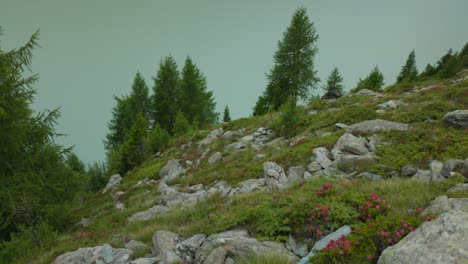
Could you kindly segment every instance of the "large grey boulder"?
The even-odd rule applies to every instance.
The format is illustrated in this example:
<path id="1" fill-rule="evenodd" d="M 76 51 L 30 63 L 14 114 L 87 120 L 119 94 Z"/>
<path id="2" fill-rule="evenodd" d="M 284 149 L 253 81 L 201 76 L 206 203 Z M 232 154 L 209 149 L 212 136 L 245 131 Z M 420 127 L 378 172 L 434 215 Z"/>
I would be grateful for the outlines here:
<path id="1" fill-rule="evenodd" d="M 151 258 L 139 258 L 131 261 L 127 264 L 156 264 L 160 263 L 160 259 L 153 257 L 149 257 Z"/>
<path id="2" fill-rule="evenodd" d="M 177 255 L 181 257 L 183 263 L 191 263 L 195 260 L 195 255 L 197 251 L 205 240 L 207 236 L 203 234 L 197 234 L 181 242 L 176 245 L 176 251 Z"/>
<path id="3" fill-rule="evenodd" d="M 363 89 L 353 94 L 350 95 L 353 96 L 366 96 L 375 97 L 379 97 L 383 96 L 383 95 L 377 92 L 372 91 L 367 89 Z"/>
<path id="4" fill-rule="evenodd" d="M 377 119 L 375 120 L 371 120 L 365 121 L 351 125 L 348 127 L 344 129 L 347 131 L 353 133 L 366 134 L 392 130 L 395 131 L 408 131 L 410 125 L 406 124 L 400 123 L 383 120 Z"/>
<path id="5" fill-rule="evenodd" d="M 206 260 L 202 263 L 205 264 L 225 264 L 225 261 L 227 254 L 226 248 L 225 250 L 224 247 L 219 247 L 210 252 L 209 254 L 206 258 Z"/>
<path id="6" fill-rule="evenodd" d="M 105 263 L 122 264 L 126 264 L 132 256 L 133 252 L 128 249 L 113 249 L 110 245 L 106 244 L 102 246 L 91 247 L 87 248 L 81 248 L 75 251 L 65 253 L 59 256 L 54 260 L 53 264 L 67 264 L 71 263 L 78 264 L 84 264 L 96 262 Z"/>
<path id="7" fill-rule="evenodd" d="M 223 135 L 224 130 L 222 128 L 218 128 L 211 131 L 204 139 L 199 142 L 198 141 L 198 146 L 204 146 L 210 144 Z"/>
<path id="8" fill-rule="evenodd" d="M 308 164 L 307 169 L 308 171 L 312 173 L 318 171 L 322 169 L 322 167 L 317 161 L 313 160 L 312 162 Z"/>
<path id="9" fill-rule="evenodd" d="M 143 251 L 150 251 L 150 247 L 149 247 L 145 244 L 141 242 L 135 240 L 131 240 L 125 244 L 125 248 L 126 248 L 134 252 Z"/>
<path id="10" fill-rule="evenodd" d="M 181 262 L 180 257 L 175 253 L 176 249 L 176 245 L 181 241 L 178 235 L 174 233 L 169 231 L 160 230 L 155 232 L 152 239 L 153 245 L 153 251 L 154 255 L 158 258 L 164 263 L 168 263 Z"/>
<path id="11" fill-rule="evenodd" d="M 235 259 L 246 256 L 253 253 L 265 253 L 274 251 L 286 256 L 293 262 L 299 261 L 298 260 L 297 256 L 290 251 L 286 249 L 284 245 L 279 243 L 266 241 L 267 242 L 260 242 L 253 238 L 249 237 L 245 231 L 241 230 L 235 230 L 217 234 L 215 234 L 208 237 L 196 253 L 195 263 L 199 264 L 204 263 L 208 260 L 212 263 L 225 263 L 220 261 L 224 261 L 223 256 Z M 227 252 L 224 254 L 223 248 Z M 216 258 L 211 256 L 216 254 Z M 213 259 L 217 260 L 217 262 L 211 260 Z"/>
<path id="12" fill-rule="evenodd" d="M 451 193 L 452 193 L 460 191 L 468 191 L 468 183 L 458 183 L 458 184 L 451 188 L 446 192 Z"/>
<path id="13" fill-rule="evenodd" d="M 351 229 L 350 227 L 346 225 L 338 229 L 334 232 L 329 234 L 321 239 L 315 243 L 313 247 L 307 256 L 303 257 L 298 263 L 299 264 L 307 264 L 309 263 L 309 259 L 315 255 L 316 254 L 315 250 L 321 250 L 332 240 L 336 240 L 342 236 L 343 235 L 347 236 L 351 233 Z"/>
<path id="14" fill-rule="evenodd" d="M 168 182 L 185 173 L 185 169 L 180 165 L 178 160 L 173 159 L 168 161 L 166 165 L 160 170 L 159 175 L 163 182 Z"/>
<path id="15" fill-rule="evenodd" d="M 265 178 L 261 178 L 259 179 L 250 179 L 242 182 L 238 184 L 239 192 L 240 193 L 248 193 L 256 191 L 262 191 L 266 189 L 266 187 L 267 187 Z"/>
<path id="16" fill-rule="evenodd" d="M 445 115 L 443 119 L 443 122 L 444 126 L 449 127 L 453 127 L 457 128 L 464 129 L 468 128 L 468 110 L 455 110 L 457 111 L 450 112 Z"/>
<path id="17" fill-rule="evenodd" d="M 447 179 L 450 175 L 451 177 L 452 172 L 457 172 L 462 173 L 463 171 L 464 162 L 463 160 L 455 159 L 451 159 L 449 160 L 448 160 L 443 163 L 443 167 L 441 171 L 442 176 L 446 177 Z"/>
<path id="18" fill-rule="evenodd" d="M 234 151 L 243 149 L 247 148 L 247 147 L 249 143 L 241 140 L 230 144 L 226 146 L 226 149 L 230 150 L 234 150 Z"/>
<path id="19" fill-rule="evenodd" d="M 296 242 L 296 241 L 292 235 L 290 234 L 287 241 L 286 248 L 294 252 L 297 256 L 301 257 L 305 257 L 308 253 L 308 248 L 306 243 L 302 242 L 303 243 Z"/>
<path id="20" fill-rule="evenodd" d="M 154 218 L 158 216 L 164 215 L 169 211 L 168 207 L 160 205 L 156 205 L 152 207 L 145 211 L 138 212 L 134 214 L 126 219 L 130 222 L 141 221 L 148 220 Z"/>
<path id="21" fill-rule="evenodd" d="M 429 170 L 417 170 L 417 171 L 410 179 L 420 181 L 427 182 L 431 181 L 432 175 L 431 171 Z"/>
<path id="22" fill-rule="evenodd" d="M 442 162 L 436 160 L 432 160 L 434 161 L 431 161 L 430 165 L 429 165 L 431 173 L 431 180 L 434 181 L 438 181 L 447 179 L 442 175 L 443 166 L 444 166 Z"/>
<path id="23" fill-rule="evenodd" d="M 443 195 L 444 196 L 440 196 L 431 202 L 431 204 L 424 210 L 423 215 L 435 215 L 440 214 L 454 210 L 467 211 L 468 213 L 468 198 L 448 198 L 447 196 Z"/>
<path id="24" fill-rule="evenodd" d="M 223 157 L 221 153 L 219 152 L 215 152 L 214 154 L 209 157 L 208 162 L 210 164 L 211 164 L 221 161 Z"/>
<path id="25" fill-rule="evenodd" d="M 366 145 L 367 142 L 365 138 L 359 137 L 357 137 L 349 133 L 344 133 L 339 139 L 335 145 L 332 151 L 332 154 L 335 160 L 336 159 L 342 154 L 361 155 L 369 154 L 368 153 L 370 152 Z"/>
<path id="26" fill-rule="evenodd" d="M 313 149 L 313 156 L 312 161 L 315 161 L 321 165 L 321 167 L 325 169 L 332 165 L 331 157 L 331 153 L 330 152 L 327 148 L 323 147 L 320 147 Z"/>
<path id="27" fill-rule="evenodd" d="M 289 183 L 299 182 L 300 181 L 304 180 L 304 178 L 305 168 L 302 166 L 293 166 L 288 169 L 288 171 L 287 175 Z"/>
<path id="28" fill-rule="evenodd" d="M 245 131 L 245 129 L 240 129 L 236 131 L 228 131 L 224 132 L 224 135 L 223 133 L 222 137 L 228 139 L 226 138 L 240 137 L 244 135 Z"/>
<path id="29" fill-rule="evenodd" d="M 282 167 L 281 167 L 277 164 L 273 162 L 265 162 L 263 165 L 265 183 L 270 190 L 275 190 L 284 188 L 287 183 L 288 183 L 288 179 Z"/>
<path id="30" fill-rule="evenodd" d="M 414 231 L 410 233 L 398 243 L 385 249 L 382 253 L 378 262 L 379 264 L 400 263 L 425 264 L 445 264 L 468 263 L 468 213 L 459 211 L 451 211 L 441 215 L 436 219 L 424 223 Z"/>
<path id="31" fill-rule="evenodd" d="M 122 180 L 122 176 L 121 178 L 120 174 L 116 174 L 112 176 L 111 176 L 103 191 L 103 193 L 105 193 L 116 188 L 120 183 Z"/>

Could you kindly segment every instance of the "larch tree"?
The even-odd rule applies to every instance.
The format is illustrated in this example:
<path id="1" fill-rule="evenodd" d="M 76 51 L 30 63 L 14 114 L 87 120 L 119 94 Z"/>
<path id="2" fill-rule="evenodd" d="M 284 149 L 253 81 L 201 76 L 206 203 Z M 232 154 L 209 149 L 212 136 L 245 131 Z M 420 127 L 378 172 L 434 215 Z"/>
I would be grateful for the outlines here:
<path id="1" fill-rule="evenodd" d="M 231 120 L 230 111 L 228 106 L 226 104 L 223 114 L 223 122 L 230 122 Z"/>
<path id="2" fill-rule="evenodd" d="M 409 55 L 404 66 L 402 68 L 397 78 L 397 83 L 408 82 L 412 82 L 416 80 L 418 76 L 418 72 L 417 68 L 416 63 L 415 51 L 413 49 Z"/>
<path id="3" fill-rule="evenodd" d="M 330 74 L 327 79 L 327 82 L 325 87 L 323 88 L 327 91 L 337 90 L 338 91 L 343 92 L 343 87 L 344 89 L 343 82 L 343 78 L 339 72 L 338 68 L 336 67 L 335 67 Z"/>

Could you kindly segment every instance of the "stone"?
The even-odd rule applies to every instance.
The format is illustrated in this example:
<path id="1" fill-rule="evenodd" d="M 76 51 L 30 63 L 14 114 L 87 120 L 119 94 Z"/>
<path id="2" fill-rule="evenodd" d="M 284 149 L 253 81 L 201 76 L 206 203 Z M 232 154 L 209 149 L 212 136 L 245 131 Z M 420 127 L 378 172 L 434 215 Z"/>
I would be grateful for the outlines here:
<path id="1" fill-rule="evenodd" d="M 367 143 L 366 139 L 365 139 L 361 137 L 356 137 L 353 135 L 349 133 L 344 133 L 339 139 L 335 145 L 332 151 L 333 158 L 338 161 L 341 154 L 364 155 L 370 152 L 367 147 L 366 144 Z"/>
<path id="2" fill-rule="evenodd" d="M 252 135 L 248 135 L 243 137 L 242 136 L 241 141 L 246 142 L 250 142 L 254 140 L 254 136 Z"/>
<path id="3" fill-rule="evenodd" d="M 227 251 L 222 247 L 218 247 L 209 254 L 203 264 L 223 264 L 225 263 L 225 259 L 227 255 Z"/>
<path id="4" fill-rule="evenodd" d="M 444 196 L 440 196 L 431 202 L 431 204 L 424 210 L 423 215 L 435 215 L 440 214 L 454 210 L 467 211 L 468 211 L 468 198 L 448 198 L 447 196 L 443 195 Z"/>
<path id="5" fill-rule="evenodd" d="M 408 164 L 403 166 L 401 172 L 402 176 L 412 176 L 416 174 L 418 170 L 418 169 L 415 165 L 409 164 Z"/>
<path id="6" fill-rule="evenodd" d="M 167 182 L 172 180 L 185 173 L 185 169 L 180 165 L 178 160 L 173 159 L 168 161 L 166 165 L 160 170 L 159 175 L 163 182 Z"/>
<path id="7" fill-rule="evenodd" d="M 362 89 L 357 92 L 351 95 L 352 96 L 366 96 L 375 97 L 379 97 L 383 96 L 382 94 L 366 89 Z"/>
<path id="8" fill-rule="evenodd" d="M 413 263 L 436 264 L 466 263 L 468 259 L 468 212 L 452 211 L 441 215 L 436 219 L 425 223 L 409 234 L 396 244 L 385 249 L 382 253 L 378 262 L 379 264 L 396 263 Z"/>
<path id="9" fill-rule="evenodd" d="M 259 153 L 258 155 L 257 153 L 253 159 L 255 161 L 260 160 L 267 156 L 267 154 L 261 154 Z"/>
<path id="10" fill-rule="evenodd" d="M 313 160 L 320 164 L 322 168 L 327 168 L 332 165 L 332 161 L 330 159 L 331 155 L 329 150 L 327 148 L 323 147 L 318 147 L 320 148 L 315 148 L 313 151 Z"/>
<path id="11" fill-rule="evenodd" d="M 181 262 L 181 259 L 175 254 L 176 246 L 180 241 L 179 235 L 169 231 L 159 230 L 154 233 L 152 238 L 153 246 L 153 251 L 154 255 L 160 259 L 164 263 Z"/>
<path id="12" fill-rule="evenodd" d="M 122 180 L 122 176 L 121 178 L 120 174 L 115 174 L 109 178 L 108 182 L 105 187 L 103 191 L 103 193 L 105 193 L 116 188 L 120 183 Z"/>
<path id="13" fill-rule="evenodd" d="M 127 264 L 157 264 L 161 261 L 159 259 L 154 257 L 149 257 L 151 258 L 139 258 L 131 261 Z"/>
<path id="14" fill-rule="evenodd" d="M 199 142 L 198 141 L 198 146 L 204 146 L 210 144 L 216 140 L 218 138 L 222 136 L 224 131 L 222 128 L 218 128 L 211 131 L 204 139 Z"/>
<path id="15" fill-rule="evenodd" d="M 408 105 L 408 104 L 401 101 L 395 100 L 390 100 L 386 102 L 378 105 L 379 108 L 384 109 L 395 109 L 400 107 L 404 107 Z"/>
<path id="16" fill-rule="evenodd" d="M 431 181 L 432 175 L 431 171 L 429 170 L 417 170 L 417 172 L 410 178 L 413 180 L 415 180 L 427 182 Z"/>
<path id="17" fill-rule="evenodd" d="M 451 188 L 446 192 L 450 193 L 454 193 L 460 191 L 468 191 L 468 183 L 458 183 L 458 184 Z"/>
<path id="18" fill-rule="evenodd" d="M 380 137 L 375 134 L 371 135 L 373 136 L 368 137 L 368 140 L 367 145 L 370 152 L 374 153 L 377 149 L 377 147 L 386 144 L 381 141 Z"/>
<path id="19" fill-rule="evenodd" d="M 158 216 L 164 215 L 169 211 L 168 207 L 161 205 L 156 205 L 145 211 L 139 212 L 138 212 L 127 218 L 129 219 L 126 219 L 130 222 L 142 221 L 147 220 L 154 218 Z"/>
<path id="20" fill-rule="evenodd" d="M 244 135 L 244 133 L 243 129 L 239 129 L 241 130 L 233 131 L 227 131 L 221 136 L 226 139 L 230 138 L 239 137 Z"/>
<path id="21" fill-rule="evenodd" d="M 115 207 L 117 210 L 122 211 L 126 210 L 126 208 L 124 204 L 122 202 L 118 201 L 117 201 L 115 205 Z"/>
<path id="22" fill-rule="evenodd" d="M 237 141 L 239 142 L 235 142 L 226 146 L 226 149 L 237 150 L 245 149 L 248 145 L 248 143 L 243 141 Z"/>
<path id="23" fill-rule="evenodd" d="M 262 178 L 258 179 L 250 179 L 242 182 L 238 184 L 239 192 L 240 193 L 248 193 L 256 191 L 261 191 L 266 189 L 266 182 L 265 178 Z"/>
<path id="24" fill-rule="evenodd" d="M 275 190 L 284 188 L 288 181 L 288 179 L 282 167 L 281 167 L 277 164 L 273 162 L 265 162 L 263 165 L 265 183 L 270 190 Z"/>
<path id="25" fill-rule="evenodd" d="M 336 123 L 335 126 L 337 129 L 343 129 L 347 127 L 348 127 L 348 125 L 341 123 Z"/>
<path id="26" fill-rule="evenodd" d="M 446 178 L 442 176 L 441 172 L 443 168 L 443 163 L 439 161 L 435 160 L 432 160 L 429 166 L 431 171 L 431 180 L 434 181 L 438 181 L 443 180 Z"/>
<path id="27" fill-rule="evenodd" d="M 235 262 L 232 258 L 228 257 L 227 257 L 224 263 L 225 264 L 235 264 Z"/>
<path id="28" fill-rule="evenodd" d="M 305 170 L 303 166 L 293 166 L 288 169 L 288 171 L 287 175 L 289 183 L 297 182 L 300 181 L 304 180 L 304 174 Z"/>
<path id="29" fill-rule="evenodd" d="M 443 167 L 441 171 L 441 175 L 446 178 L 450 177 L 453 171 L 454 172 L 462 172 L 463 165 L 464 161 L 462 160 L 455 159 L 451 159 L 449 160 L 448 160 L 443 163 Z"/>
<path id="30" fill-rule="evenodd" d="M 333 89 L 328 91 L 322 96 L 322 98 L 320 99 L 325 100 L 332 99 L 336 99 L 342 97 L 343 95 L 341 91 L 339 90 Z"/>
<path id="31" fill-rule="evenodd" d="M 317 171 L 313 173 L 313 174 L 307 171 L 304 174 L 304 180 L 307 181 L 308 181 L 319 178 L 321 176 L 316 174 L 316 173 L 321 171 Z"/>
<path id="32" fill-rule="evenodd" d="M 384 178 L 380 175 L 367 172 L 363 172 L 358 175 L 358 177 L 360 177 L 373 180 L 381 180 Z"/>
<path id="33" fill-rule="evenodd" d="M 287 249 L 288 249 L 294 252 L 297 256 L 301 257 L 305 257 L 308 253 L 308 248 L 306 243 L 297 243 L 294 238 L 291 234 L 289 234 L 288 241 L 286 245 Z"/>
<path id="34" fill-rule="evenodd" d="M 409 125 L 407 124 L 400 123 L 383 120 L 377 119 L 375 120 L 369 120 L 354 124 L 349 126 L 350 127 L 345 128 L 345 130 L 354 134 L 355 133 L 364 134 L 375 133 L 385 131 L 401 131 L 405 132 L 409 130 Z"/>
<path id="35" fill-rule="evenodd" d="M 135 240 L 131 240 L 125 244 L 125 248 L 130 250 L 134 252 L 143 251 L 150 251 L 150 247 L 149 247 L 145 244 L 141 242 Z"/>
<path id="36" fill-rule="evenodd" d="M 176 245 L 176 251 L 177 255 L 181 257 L 183 263 L 191 263 L 194 261 L 196 252 L 200 247 L 205 240 L 207 236 L 203 234 L 197 234 L 181 242 Z"/>
<path id="37" fill-rule="evenodd" d="M 313 247 L 307 256 L 303 257 L 297 264 L 307 264 L 309 263 L 309 259 L 316 254 L 315 250 L 320 250 L 324 248 L 330 241 L 331 239 L 336 240 L 342 236 L 343 235 L 347 236 L 351 233 L 351 229 L 349 226 L 345 225 L 334 232 L 329 234 L 321 239 L 315 243 Z"/>
<path id="38" fill-rule="evenodd" d="M 322 167 L 317 161 L 313 160 L 312 162 L 308 164 L 307 170 L 312 173 L 318 171 L 322 169 Z"/>
<path id="39" fill-rule="evenodd" d="M 84 264 L 93 262 L 97 263 L 98 262 L 102 263 L 127 264 L 133 253 L 131 250 L 125 249 L 113 249 L 110 245 L 106 244 L 102 246 L 91 247 L 87 248 L 80 248 L 75 251 L 65 253 L 59 256 L 54 260 L 53 264 L 70 264 L 68 263 Z"/>
<path id="40" fill-rule="evenodd" d="M 79 225 L 84 228 L 85 228 L 91 225 L 92 222 L 91 219 L 87 218 L 81 218 L 80 222 L 79 220 Z"/>
<path id="41" fill-rule="evenodd" d="M 468 127 L 468 110 L 456 110 L 448 113 L 444 116 L 443 121 L 444 126 L 449 127 L 453 127 L 461 129 L 467 129 Z"/>
<path id="42" fill-rule="evenodd" d="M 208 162 L 210 164 L 211 164 L 221 161 L 223 157 L 221 153 L 219 152 L 215 152 L 214 154 L 209 157 Z"/>

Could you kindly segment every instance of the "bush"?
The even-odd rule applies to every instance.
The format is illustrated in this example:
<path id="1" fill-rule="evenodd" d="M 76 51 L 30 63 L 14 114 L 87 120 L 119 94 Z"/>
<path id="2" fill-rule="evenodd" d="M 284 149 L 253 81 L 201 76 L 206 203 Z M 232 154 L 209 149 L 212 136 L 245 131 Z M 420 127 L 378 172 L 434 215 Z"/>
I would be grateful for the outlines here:
<path id="1" fill-rule="evenodd" d="M 190 124 L 189 122 L 182 112 L 178 111 L 180 112 L 177 112 L 174 125 L 174 135 L 179 136 L 180 136 L 186 133 L 190 130 Z"/>

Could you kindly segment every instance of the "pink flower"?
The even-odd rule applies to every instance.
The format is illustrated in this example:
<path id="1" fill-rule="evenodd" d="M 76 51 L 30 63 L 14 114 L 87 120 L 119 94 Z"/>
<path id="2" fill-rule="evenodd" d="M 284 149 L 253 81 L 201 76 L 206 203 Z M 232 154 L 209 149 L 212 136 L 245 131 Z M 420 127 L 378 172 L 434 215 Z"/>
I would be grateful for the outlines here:
<path id="1" fill-rule="evenodd" d="M 386 237 L 388 234 L 384 231 L 382 229 L 381 234 L 382 236 Z"/>
<path id="2" fill-rule="evenodd" d="M 388 238 L 387 241 L 390 245 L 392 243 L 392 239 L 390 238 Z"/>
<path id="3" fill-rule="evenodd" d="M 379 205 L 375 205 L 377 206 L 375 207 L 378 211 L 379 210 L 381 209 Z"/>
<path id="4" fill-rule="evenodd" d="M 412 226 L 411 226 L 408 228 L 410 232 L 414 230 Z"/>
<path id="5" fill-rule="evenodd" d="M 339 252 L 340 255 L 343 255 L 344 253 L 341 249 Z"/>
<path id="6" fill-rule="evenodd" d="M 317 229 L 316 232 L 318 237 L 321 237 L 323 233 L 322 233 L 320 229 Z"/>
<path id="7" fill-rule="evenodd" d="M 403 225 L 406 229 L 408 227 L 407 223 L 403 223 Z"/>
<path id="8" fill-rule="evenodd" d="M 401 235 L 399 231 L 397 231 L 396 234 L 396 236 L 400 237 L 399 236 Z"/>
<path id="9" fill-rule="evenodd" d="M 429 216 L 428 218 L 427 216 L 426 221 L 428 221 L 428 222 L 432 220 Z"/>
<path id="10" fill-rule="evenodd" d="M 370 262 L 373 258 L 373 256 L 368 255 L 367 258 Z"/>
<path id="11" fill-rule="evenodd" d="M 417 211 L 420 213 L 423 211 L 422 208 L 418 208 Z"/>

